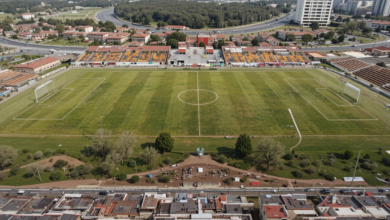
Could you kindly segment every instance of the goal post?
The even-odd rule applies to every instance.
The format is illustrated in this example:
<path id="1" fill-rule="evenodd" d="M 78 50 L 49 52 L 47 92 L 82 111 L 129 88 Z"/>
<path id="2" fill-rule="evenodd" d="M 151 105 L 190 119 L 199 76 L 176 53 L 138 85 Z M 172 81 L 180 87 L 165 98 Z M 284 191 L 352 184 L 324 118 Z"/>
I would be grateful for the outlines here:
<path id="1" fill-rule="evenodd" d="M 345 95 L 349 98 L 355 101 L 357 101 L 353 104 L 358 104 L 359 102 L 361 92 L 360 89 L 354 86 L 349 83 L 346 83 L 344 87 L 344 92 L 343 90 L 344 95 Z"/>
<path id="2" fill-rule="evenodd" d="M 53 79 L 48 81 L 42 84 L 36 88 L 34 90 L 36 101 L 36 103 L 39 103 L 40 98 L 44 97 L 44 96 L 49 94 L 56 90 Z"/>

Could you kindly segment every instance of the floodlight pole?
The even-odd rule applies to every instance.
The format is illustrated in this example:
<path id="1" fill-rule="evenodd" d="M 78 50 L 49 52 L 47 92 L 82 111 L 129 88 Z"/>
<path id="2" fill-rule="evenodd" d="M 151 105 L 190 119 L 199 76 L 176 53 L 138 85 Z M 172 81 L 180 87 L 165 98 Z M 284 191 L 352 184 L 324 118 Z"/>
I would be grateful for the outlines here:
<path id="1" fill-rule="evenodd" d="M 320 172 L 321 167 L 323 159 L 322 160 L 322 156 L 321 155 L 320 164 L 319 171 L 317 172 Z"/>
<path id="2" fill-rule="evenodd" d="M 39 170 L 39 167 L 38 169 L 38 173 L 40 181 L 41 182 L 42 182 Z"/>
<path id="3" fill-rule="evenodd" d="M 354 180 L 357 167 L 360 155 L 361 150 L 360 150 L 358 155 L 355 167 L 353 177 L 351 183 L 351 187 L 352 187 Z"/>
<path id="4" fill-rule="evenodd" d="M 100 110 L 100 106 L 98 107 L 99 111 L 99 115 L 100 123 L 101 131 L 102 129 L 102 124 Z"/>
<path id="5" fill-rule="evenodd" d="M 389 121 L 389 118 L 390 116 L 387 116 L 387 120 L 383 131 L 382 136 L 384 135 Z"/>

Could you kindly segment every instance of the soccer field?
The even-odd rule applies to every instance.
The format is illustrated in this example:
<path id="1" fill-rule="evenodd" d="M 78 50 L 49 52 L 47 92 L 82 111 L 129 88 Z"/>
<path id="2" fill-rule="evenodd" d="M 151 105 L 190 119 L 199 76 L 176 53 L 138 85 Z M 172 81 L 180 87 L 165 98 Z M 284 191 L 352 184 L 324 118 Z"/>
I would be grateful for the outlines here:
<path id="1" fill-rule="evenodd" d="M 390 101 L 355 84 L 353 84 L 363 90 L 359 105 L 342 93 L 344 86 L 334 74 L 318 69 L 263 69 L 255 70 L 235 69 L 220 71 L 197 70 L 185 71 L 181 70 L 117 69 L 82 68 L 70 70 L 55 78 L 56 91 L 42 98 L 38 104 L 34 102 L 35 98 L 33 88 L 27 90 L 8 101 L 0 105 L 0 134 L 34 134 L 85 135 L 92 134 L 100 127 L 99 106 L 103 128 L 110 129 L 115 135 L 124 130 L 132 130 L 138 135 L 157 135 L 162 131 L 167 131 L 176 136 L 208 136 L 237 135 L 243 133 L 251 135 L 268 135 L 287 136 L 298 135 L 288 108 L 290 108 L 302 135 L 382 135 L 387 116 L 389 112 L 385 107 Z"/>

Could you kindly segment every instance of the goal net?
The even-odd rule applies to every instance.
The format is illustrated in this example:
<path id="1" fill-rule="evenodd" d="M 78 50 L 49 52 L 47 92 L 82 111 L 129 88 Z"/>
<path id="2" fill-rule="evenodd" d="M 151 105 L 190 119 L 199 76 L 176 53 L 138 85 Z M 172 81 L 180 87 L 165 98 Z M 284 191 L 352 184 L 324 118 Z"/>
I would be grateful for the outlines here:
<path id="1" fill-rule="evenodd" d="M 50 80 L 35 88 L 34 93 L 35 91 L 36 103 L 39 103 L 45 96 L 47 96 L 52 93 L 56 90 L 55 88 L 54 81 L 52 80 Z"/>
<path id="2" fill-rule="evenodd" d="M 360 95 L 360 89 L 348 83 L 346 83 L 344 87 L 344 91 L 343 94 L 354 102 L 354 104 L 358 104 L 359 103 Z"/>

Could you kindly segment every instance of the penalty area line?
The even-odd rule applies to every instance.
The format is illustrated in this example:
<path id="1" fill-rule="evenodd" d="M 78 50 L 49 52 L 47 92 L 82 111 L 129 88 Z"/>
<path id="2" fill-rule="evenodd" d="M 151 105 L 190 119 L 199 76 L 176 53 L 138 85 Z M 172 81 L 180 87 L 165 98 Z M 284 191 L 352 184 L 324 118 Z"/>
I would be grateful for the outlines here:
<path id="1" fill-rule="evenodd" d="M 298 146 L 300 144 L 302 140 L 302 136 L 297 125 L 291 110 L 289 108 L 288 110 L 289 112 L 293 121 L 295 127 L 296 127 L 299 137 L 299 142 L 294 146 L 289 149 L 292 150 Z"/>

